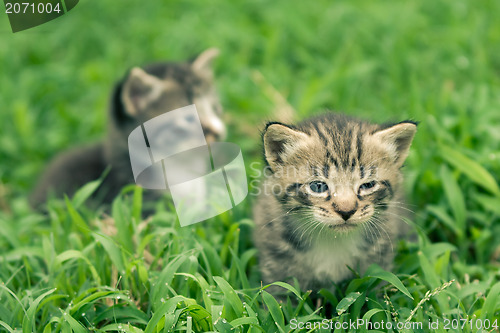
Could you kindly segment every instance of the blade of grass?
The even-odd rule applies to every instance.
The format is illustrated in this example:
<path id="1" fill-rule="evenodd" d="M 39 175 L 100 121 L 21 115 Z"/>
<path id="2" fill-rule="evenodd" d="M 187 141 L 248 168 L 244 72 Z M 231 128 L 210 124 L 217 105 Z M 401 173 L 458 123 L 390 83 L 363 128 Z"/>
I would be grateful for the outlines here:
<path id="1" fill-rule="evenodd" d="M 466 229 L 466 212 L 465 201 L 461 190 L 457 182 L 451 173 L 446 165 L 441 166 L 440 174 L 445 194 L 454 216 L 457 225 L 459 230 L 461 230 L 460 235 L 461 239 L 465 233 Z"/>
<path id="2" fill-rule="evenodd" d="M 99 286 L 101 282 L 100 277 L 91 261 L 81 252 L 76 250 L 69 250 L 60 254 L 56 257 L 56 261 L 61 264 L 65 261 L 72 259 L 81 259 L 87 264 L 95 282 L 96 282 Z"/>
<path id="3" fill-rule="evenodd" d="M 284 317 L 281 308 L 279 304 L 273 296 L 264 290 L 263 289 L 262 294 L 263 299 L 276 325 L 280 332 L 285 332 Z"/>
<path id="4" fill-rule="evenodd" d="M 178 304 L 186 298 L 182 296 L 176 296 L 169 299 L 164 303 L 155 311 L 153 316 L 149 322 L 144 332 L 145 333 L 151 333 L 155 332 L 156 327 L 161 319 L 167 314 L 172 313 L 174 309 L 176 309 Z"/>
<path id="5" fill-rule="evenodd" d="M 97 188 L 101 185 L 102 181 L 101 179 L 93 181 L 92 181 L 86 184 L 77 191 L 72 198 L 73 208 L 78 209 L 97 189 Z"/>
<path id="6" fill-rule="evenodd" d="M 33 332 L 37 332 L 36 327 L 34 327 L 35 319 L 35 315 L 38 307 L 41 301 L 47 296 L 51 294 L 57 290 L 57 288 L 54 288 L 44 293 L 36 298 L 30 306 L 27 311 L 27 312 L 24 317 L 23 324 L 23 333 Z"/>
<path id="7" fill-rule="evenodd" d="M 339 316 L 346 312 L 349 307 L 363 294 L 359 292 L 351 292 L 342 299 L 337 305 L 336 309 L 337 313 Z"/>
<path id="8" fill-rule="evenodd" d="M 481 310 L 481 319 L 485 320 L 486 319 L 493 320 L 495 314 L 499 309 L 497 306 L 499 302 L 500 298 L 500 282 L 497 282 L 490 290 L 487 297 L 485 302 Z"/>
<path id="9" fill-rule="evenodd" d="M 500 189 L 495 179 L 486 169 L 476 162 L 454 149 L 445 145 L 441 145 L 440 148 L 441 152 L 441 156 L 449 163 L 469 177 L 475 183 L 487 190 L 496 196 L 500 198 Z"/>
<path id="10" fill-rule="evenodd" d="M 69 325 L 71 329 L 74 333 L 86 333 L 87 331 L 83 325 L 75 319 L 68 313 L 62 310 L 61 310 L 64 319 Z"/>
<path id="11" fill-rule="evenodd" d="M 377 265 L 371 265 L 367 270 L 365 276 L 369 277 L 376 278 L 383 280 L 391 284 L 399 290 L 404 294 L 410 298 L 413 299 L 412 295 L 409 292 L 398 277 L 392 273 L 384 270 Z"/>
<path id="12" fill-rule="evenodd" d="M 234 290 L 228 282 L 224 279 L 222 277 L 214 276 L 214 280 L 222 291 L 228 303 L 232 308 L 237 317 L 241 317 L 243 316 L 243 312 L 244 310 L 243 305 L 240 299 Z"/>

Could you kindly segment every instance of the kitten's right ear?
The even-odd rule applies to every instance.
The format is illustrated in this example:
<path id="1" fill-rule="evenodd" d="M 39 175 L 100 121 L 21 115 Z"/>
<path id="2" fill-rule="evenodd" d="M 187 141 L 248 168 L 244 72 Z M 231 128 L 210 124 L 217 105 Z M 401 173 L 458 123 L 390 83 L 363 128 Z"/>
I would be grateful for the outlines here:
<path id="1" fill-rule="evenodd" d="M 277 171 L 275 170 L 286 161 L 309 136 L 305 133 L 294 129 L 279 123 L 268 123 L 263 133 L 263 137 L 264 151 L 266 160 L 273 171 Z"/>
<path id="2" fill-rule="evenodd" d="M 145 72 L 145 71 L 138 67 L 134 67 L 130 72 L 123 85 L 121 96 L 122 101 L 125 107 L 125 112 L 131 116 L 135 116 L 149 104 L 153 100 L 157 97 L 162 85 L 162 81 L 158 78 Z"/>
<path id="3" fill-rule="evenodd" d="M 203 73 L 210 75 L 212 75 L 212 64 L 214 60 L 220 53 L 219 49 L 213 47 L 204 51 L 200 54 L 192 61 L 191 66 L 194 70 L 198 72 Z"/>
<path id="4" fill-rule="evenodd" d="M 401 167 L 409 152 L 412 141 L 417 129 L 417 123 L 412 121 L 403 121 L 403 122 L 396 124 L 382 130 L 376 132 L 372 135 L 377 141 L 381 143 L 386 147 L 387 151 L 397 165 Z"/>

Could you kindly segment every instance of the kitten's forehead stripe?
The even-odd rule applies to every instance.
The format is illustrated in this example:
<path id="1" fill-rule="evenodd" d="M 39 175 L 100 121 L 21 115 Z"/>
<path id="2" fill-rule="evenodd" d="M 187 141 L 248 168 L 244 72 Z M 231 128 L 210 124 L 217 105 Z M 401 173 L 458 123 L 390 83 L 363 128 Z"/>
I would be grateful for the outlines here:
<path id="1" fill-rule="evenodd" d="M 345 171 L 355 171 L 356 167 L 361 168 L 361 162 L 363 151 L 364 133 L 370 133 L 373 129 L 378 127 L 378 125 L 373 125 L 344 116 L 340 115 L 325 115 L 310 119 L 298 125 L 298 128 L 318 139 L 323 145 L 326 151 L 325 160 L 323 168 L 325 170 L 332 165 L 338 170 L 339 166 Z M 324 171 L 324 175 L 328 177 L 332 176 L 329 171 L 327 176 Z M 366 173 L 360 170 L 364 177 Z"/>
<path id="2" fill-rule="evenodd" d="M 313 123 L 313 125 L 320 138 L 325 146 L 326 147 L 328 148 L 328 145 L 329 143 L 326 137 L 322 131 L 320 129 L 317 123 Z"/>
<path id="3" fill-rule="evenodd" d="M 361 161 L 362 149 L 362 132 L 360 127 L 358 130 L 357 141 L 357 145 L 356 147 L 357 151 L 357 155 L 358 161 Z"/>
<path id="4" fill-rule="evenodd" d="M 316 167 L 315 166 L 311 166 L 311 171 L 314 176 L 317 177 L 319 176 L 319 173 Z"/>
<path id="5" fill-rule="evenodd" d="M 330 166 L 327 162 L 323 167 L 323 173 L 326 179 L 327 177 L 328 179 L 329 175 Z"/>
<path id="6" fill-rule="evenodd" d="M 326 157 L 325 155 L 326 163 L 327 165 L 333 164 L 338 171 L 338 163 L 336 159 L 334 158 L 330 152 L 330 151 L 327 150 Z"/>

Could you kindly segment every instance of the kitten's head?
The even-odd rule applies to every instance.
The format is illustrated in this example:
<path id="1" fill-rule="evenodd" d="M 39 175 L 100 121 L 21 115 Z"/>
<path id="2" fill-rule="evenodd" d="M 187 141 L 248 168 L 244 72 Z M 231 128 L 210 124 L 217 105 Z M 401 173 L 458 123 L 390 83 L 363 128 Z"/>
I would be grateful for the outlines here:
<path id="1" fill-rule="evenodd" d="M 191 62 L 183 63 L 163 63 L 153 64 L 142 68 L 136 67 L 130 70 L 122 82 L 116 87 L 111 106 L 111 121 L 114 128 L 127 135 L 135 128 L 146 121 L 162 114 L 195 103 L 206 138 L 210 142 L 225 137 L 226 129 L 221 119 L 222 115 L 222 108 L 215 90 L 213 79 L 212 64 L 213 59 L 218 55 L 218 50 L 212 48 L 203 52 Z M 189 123 L 192 119 L 179 119 L 177 124 L 170 124 L 167 130 L 181 131 L 185 128 L 190 128 Z"/>
<path id="2" fill-rule="evenodd" d="M 286 209 L 302 216 L 304 221 L 318 224 L 316 229 L 322 229 L 326 226 L 340 233 L 346 233 L 376 219 L 393 204 L 397 205 L 402 177 L 400 170 L 407 155 L 416 130 L 416 123 L 409 121 L 388 125 L 378 125 L 335 114 L 328 114 L 305 121 L 296 126 L 290 126 L 278 123 L 268 123 L 263 135 L 265 158 L 272 172 L 268 189 L 284 205 Z"/>

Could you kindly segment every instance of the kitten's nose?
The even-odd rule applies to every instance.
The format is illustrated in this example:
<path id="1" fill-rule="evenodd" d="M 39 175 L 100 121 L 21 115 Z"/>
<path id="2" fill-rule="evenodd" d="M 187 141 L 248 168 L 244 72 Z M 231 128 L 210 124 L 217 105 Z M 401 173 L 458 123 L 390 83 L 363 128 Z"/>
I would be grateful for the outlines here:
<path id="1" fill-rule="evenodd" d="M 346 211 L 342 211 L 338 210 L 336 211 L 346 222 L 356 211 L 356 209 L 352 209 L 354 210 Z"/>

